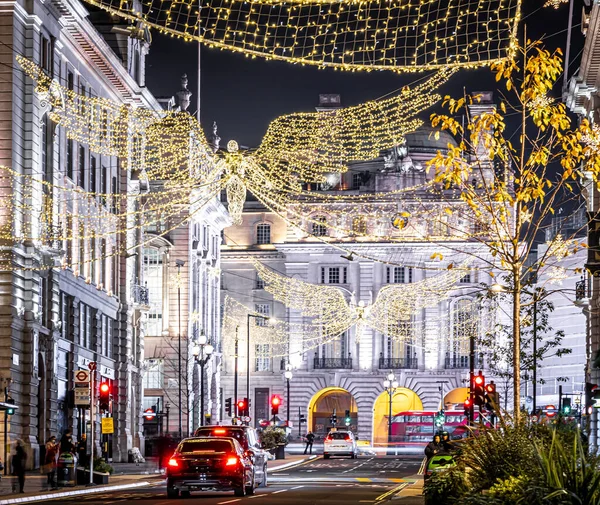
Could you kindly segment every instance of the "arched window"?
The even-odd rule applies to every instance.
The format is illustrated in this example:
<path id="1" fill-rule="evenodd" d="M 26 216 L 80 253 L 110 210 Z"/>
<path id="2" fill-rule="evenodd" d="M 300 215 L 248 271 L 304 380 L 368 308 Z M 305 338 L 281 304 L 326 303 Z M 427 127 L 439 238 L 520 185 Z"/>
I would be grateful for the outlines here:
<path id="1" fill-rule="evenodd" d="M 151 307 L 147 314 L 146 333 L 147 336 L 161 336 L 163 328 L 163 254 L 156 248 L 148 247 L 143 250 L 143 278 L 148 290 L 148 305 Z"/>
<path id="2" fill-rule="evenodd" d="M 257 244 L 271 244 L 271 225 L 267 223 L 258 224 L 256 230 Z"/>
<path id="3" fill-rule="evenodd" d="M 324 216 L 317 216 L 312 223 L 312 235 L 318 237 L 327 236 L 327 228 L 325 224 L 327 222 L 327 218 Z"/>

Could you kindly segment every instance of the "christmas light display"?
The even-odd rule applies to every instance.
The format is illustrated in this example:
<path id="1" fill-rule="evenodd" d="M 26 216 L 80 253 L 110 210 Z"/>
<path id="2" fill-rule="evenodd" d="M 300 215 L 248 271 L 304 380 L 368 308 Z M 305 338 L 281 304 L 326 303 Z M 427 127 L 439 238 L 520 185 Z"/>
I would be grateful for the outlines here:
<path id="1" fill-rule="evenodd" d="M 139 26 L 148 26 L 189 41 L 196 40 L 208 46 L 240 52 L 250 56 L 346 70 L 380 70 L 407 71 L 454 66 L 471 67 L 489 64 L 513 56 L 521 4 L 520 0 L 400 0 L 392 1 L 370 0 L 365 1 L 283 0 L 212 0 L 206 3 L 195 0 L 143 0 L 139 12 L 132 3 L 119 0 L 87 0 L 91 4 L 127 19 Z"/>

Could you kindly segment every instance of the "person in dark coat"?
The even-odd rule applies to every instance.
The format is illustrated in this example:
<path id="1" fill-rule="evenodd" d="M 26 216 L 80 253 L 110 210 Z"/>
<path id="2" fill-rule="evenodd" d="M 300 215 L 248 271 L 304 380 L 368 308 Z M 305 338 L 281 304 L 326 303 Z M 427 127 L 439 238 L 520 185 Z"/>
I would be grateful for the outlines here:
<path id="1" fill-rule="evenodd" d="M 60 442 L 60 453 L 68 453 L 75 454 L 75 447 L 73 441 L 72 434 L 71 430 L 67 429 L 63 435 Z"/>
<path id="2" fill-rule="evenodd" d="M 305 451 L 304 449 L 304 454 L 307 454 L 307 451 L 310 451 L 310 454 L 312 454 L 312 448 L 315 437 L 313 433 L 309 431 L 305 436 L 306 444 Z"/>
<path id="3" fill-rule="evenodd" d="M 444 447 L 441 438 L 439 434 L 435 434 L 433 440 L 429 442 L 425 449 L 425 453 L 428 462 L 433 456 L 444 452 Z"/>
<path id="4" fill-rule="evenodd" d="M 19 493 L 24 493 L 25 474 L 27 454 L 26 454 L 22 440 L 18 440 L 15 452 L 12 459 L 12 470 L 13 474 L 17 477 L 19 488 Z"/>
<path id="5" fill-rule="evenodd" d="M 78 466 L 85 468 L 86 465 L 88 465 L 87 444 L 87 439 L 86 434 L 82 434 L 81 438 L 77 446 Z"/>

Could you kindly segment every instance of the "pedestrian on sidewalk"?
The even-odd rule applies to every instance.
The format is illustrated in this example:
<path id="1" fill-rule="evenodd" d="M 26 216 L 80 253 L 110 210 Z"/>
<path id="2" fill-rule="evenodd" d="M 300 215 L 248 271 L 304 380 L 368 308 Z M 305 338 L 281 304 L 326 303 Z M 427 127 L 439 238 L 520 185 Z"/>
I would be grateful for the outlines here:
<path id="1" fill-rule="evenodd" d="M 57 461 L 59 450 L 59 445 L 55 436 L 51 436 L 48 440 L 46 444 L 45 465 L 45 471 L 47 475 L 47 484 L 48 488 L 55 489 L 57 488 L 56 476 L 57 465 Z"/>
<path id="2" fill-rule="evenodd" d="M 84 469 L 89 462 L 87 451 L 87 437 L 85 433 L 81 435 L 81 438 L 77 446 L 78 465 Z"/>
<path id="3" fill-rule="evenodd" d="M 61 439 L 60 444 L 59 453 L 68 453 L 75 454 L 75 446 L 73 442 L 72 432 L 68 428 L 64 433 Z"/>
<path id="4" fill-rule="evenodd" d="M 305 436 L 306 446 L 303 454 L 307 454 L 307 450 L 311 455 L 312 453 L 312 448 L 315 437 L 315 436 L 310 430 Z"/>
<path id="5" fill-rule="evenodd" d="M 13 475 L 17 477 L 19 489 L 19 493 L 24 493 L 25 474 L 27 454 L 26 454 L 23 441 L 19 439 L 17 443 L 16 449 L 12 459 L 12 469 Z"/>

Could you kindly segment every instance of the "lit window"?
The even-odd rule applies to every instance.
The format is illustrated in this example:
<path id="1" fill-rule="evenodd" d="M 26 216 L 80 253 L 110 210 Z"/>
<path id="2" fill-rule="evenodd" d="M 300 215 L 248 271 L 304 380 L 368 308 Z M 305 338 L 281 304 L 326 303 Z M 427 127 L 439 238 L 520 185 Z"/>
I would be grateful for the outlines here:
<path id="1" fill-rule="evenodd" d="M 257 244 L 271 244 L 271 225 L 265 223 L 257 225 Z"/>
<path id="2" fill-rule="evenodd" d="M 320 216 L 314 219 L 316 220 L 312 224 L 312 235 L 318 237 L 327 236 L 327 228 L 325 224 L 327 220 L 325 216 Z"/>
<path id="3" fill-rule="evenodd" d="M 161 336 L 163 327 L 162 317 L 163 307 L 163 271 L 162 254 L 157 248 L 144 248 L 143 278 L 148 289 L 148 298 L 150 309 L 147 314 L 146 331 L 146 336 Z"/>
<path id="4" fill-rule="evenodd" d="M 259 344 L 255 346 L 255 371 L 259 372 L 264 371 L 270 371 L 270 348 L 269 344 Z"/>
<path id="5" fill-rule="evenodd" d="M 162 389 L 164 382 L 164 363 L 162 359 L 146 359 L 144 363 L 146 370 L 143 377 L 143 385 L 144 389 Z"/>

